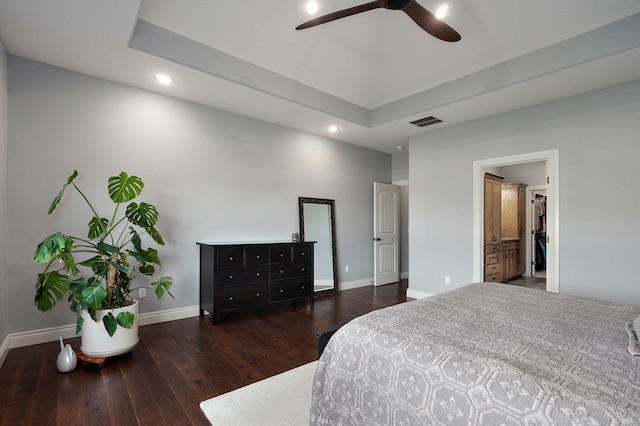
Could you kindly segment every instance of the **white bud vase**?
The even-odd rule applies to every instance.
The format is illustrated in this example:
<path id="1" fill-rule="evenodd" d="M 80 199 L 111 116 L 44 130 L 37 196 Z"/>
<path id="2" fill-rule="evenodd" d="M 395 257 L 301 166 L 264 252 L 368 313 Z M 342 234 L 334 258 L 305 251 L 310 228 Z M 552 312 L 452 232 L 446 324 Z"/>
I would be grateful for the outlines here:
<path id="1" fill-rule="evenodd" d="M 77 359 L 75 351 L 72 349 L 71 344 L 63 345 L 63 341 L 60 335 L 60 346 L 61 350 L 57 358 L 56 362 L 56 366 L 59 372 L 69 372 L 75 369 L 77 365 Z"/>

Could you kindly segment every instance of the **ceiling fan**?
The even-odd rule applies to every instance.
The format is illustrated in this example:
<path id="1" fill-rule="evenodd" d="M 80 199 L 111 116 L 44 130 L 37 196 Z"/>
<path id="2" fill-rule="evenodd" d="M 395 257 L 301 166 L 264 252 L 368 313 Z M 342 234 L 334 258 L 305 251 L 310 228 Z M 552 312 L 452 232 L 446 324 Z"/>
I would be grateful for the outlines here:
<path id="1" fill-rule="evenodd" d="M 335 20 L 371 10 L 381 8 L 393 10 L 402 10 L 426 32 L 444 41 L 453 42 L 461 40 L 460 34 L 451 27 L 439 19 L 433 14 L 422 6 L 415 0 L 378 0 L 349 8 L 321 16 L 301 24 L 295 30 L 300 30 L 326 23 Z"/>

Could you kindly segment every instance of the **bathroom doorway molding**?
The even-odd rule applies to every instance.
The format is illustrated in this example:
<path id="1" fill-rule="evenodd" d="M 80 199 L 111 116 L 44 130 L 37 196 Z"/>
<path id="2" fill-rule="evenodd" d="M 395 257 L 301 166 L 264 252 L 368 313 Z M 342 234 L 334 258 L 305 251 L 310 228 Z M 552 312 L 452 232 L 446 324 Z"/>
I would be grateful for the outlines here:
<path id="1" fill-rule="evenodd" d="M 547 187 L 547 291 L 560 293 L 559 274 L 559 149 L 473 161 L 473 278 L 474 282 L 484 281 L 484 246 L 483 242 L 484 206 L 484 176 L 485 170 L 490 168 L 544 161 L 546 165 Z"/>

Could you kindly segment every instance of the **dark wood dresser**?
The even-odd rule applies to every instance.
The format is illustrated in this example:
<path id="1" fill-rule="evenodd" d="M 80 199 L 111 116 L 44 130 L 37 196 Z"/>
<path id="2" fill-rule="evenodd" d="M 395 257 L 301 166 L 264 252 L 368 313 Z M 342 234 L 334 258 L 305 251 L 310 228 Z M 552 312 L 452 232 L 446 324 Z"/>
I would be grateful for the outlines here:
<path id="1" fill-rule="evenodd" d="M 200 249 L 200 317 L 209 312 L 213 324 L 217 323 L 223 315 L 248 310 L 255 310 L 283 303 L 310 298 L 310 304 L 314 303 L 314 242 L 231 242 L 227 243 L 211 242 L 198 242 Z"/>

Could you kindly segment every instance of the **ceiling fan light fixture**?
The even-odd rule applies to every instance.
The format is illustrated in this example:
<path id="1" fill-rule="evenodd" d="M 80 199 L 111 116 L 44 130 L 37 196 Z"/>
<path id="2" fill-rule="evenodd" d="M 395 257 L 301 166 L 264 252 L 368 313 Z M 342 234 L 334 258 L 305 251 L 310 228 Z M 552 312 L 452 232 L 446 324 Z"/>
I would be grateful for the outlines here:
<path id="1" fill-rule="evenodd" d="M 437 19 L 444 19 L 447 15 L 449 11 L 449 5 L 446 3 L 444 3 L 438 7 L 435 12 L 435 15 Z"/>
<path id="2" fill-rule="evenodd" d="M 314 0 L 308 0 L 305 6 L 306 9 L 309 14 L 315 14 L 318 10 L 319 7 L 317 2 Z"/>
<path id="3" fill-rule="evenodd" d="M 336 133 L 340 131 L 340 128 L 338 126 L 334 125 L 331 125 L 326 128 L 326 130 L 330 133 Z"/>

